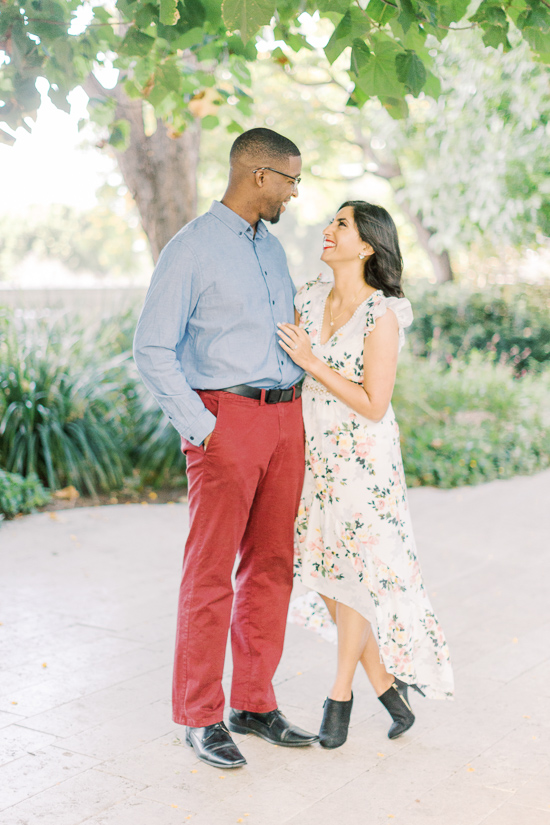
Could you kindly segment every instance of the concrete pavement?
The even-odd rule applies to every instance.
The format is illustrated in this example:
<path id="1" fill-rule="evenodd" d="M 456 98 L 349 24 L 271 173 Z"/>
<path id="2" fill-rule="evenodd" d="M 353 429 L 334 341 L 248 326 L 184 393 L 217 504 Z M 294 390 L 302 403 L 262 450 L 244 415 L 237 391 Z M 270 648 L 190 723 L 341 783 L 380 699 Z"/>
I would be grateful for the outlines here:
<path id="1" fill-rule="evenodd" d="M 0 530 L 0 817 L 1 825 L 182 825 L 280 824 L 413 825 L 550 825 L 550 627 L 549 600 L 550 473 L 449 491 L 415 488 L 410 496 L 421 563 L 432 601 L 448 638 L 455 667 L 457 696 L 453 703 L 413 699 L 417 720 L 411 731 L 392 743 L 386 737 L 390 719 L 374 696 L 362 672 L 357 672 L 351 732 L 347 745 L 335 751 L 277 748 L 251 736 L 235 736 L 249 763 L 245 769 L 225 773 L 201 764 L 183 742 L 182 730 L 171 721 L 170 700 L 174 619 L 187 515 L 187 505 L 123 505 L 38 514 L 7 523 Z M 305 728 L 317 729 L 334 667 L 335 647 L 310 631 L 291 625 L 276 682 L 280 707 Z"/>

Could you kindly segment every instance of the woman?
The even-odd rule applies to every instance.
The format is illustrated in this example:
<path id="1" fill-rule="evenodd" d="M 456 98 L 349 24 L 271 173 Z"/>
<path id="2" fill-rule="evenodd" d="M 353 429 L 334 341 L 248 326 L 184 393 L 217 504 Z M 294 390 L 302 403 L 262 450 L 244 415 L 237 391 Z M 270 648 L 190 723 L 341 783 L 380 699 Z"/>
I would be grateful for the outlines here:
<path id="1" fill-rule="evenodd" d="M 377 695 L 393 719 L 388 736 L 393 739 L 411 727 L 415 718 L 409 705 L 407 687 L 434 698 L 452 698 L 453 680 L 447 645 L 424 588 L 416 555 L 408 507 L 397 425 L 391 405 L 399 350 L 404 342 L 404 329 L 412 322 L 412 310 L 401 289 L 402 261 L 394 222 L 385 209 L 360 201 L 347 201 L 324 232 L 323 260 L 333 269 L 334 282 L 320 279 L 305 285 L 296 295 L 296 324 L 279 324 L 280 345 L 307 374 L 302 393 L 306 436 L 306 474 L 296 529 L 297 542 L 296 571 L 305 585 L 321 594 L 338 629 L 337 677 L 325 702 L 320 737 L 323 747 L 340 747 L 346 740 L 353 700 L 352 681 L 360 660 Z"/>

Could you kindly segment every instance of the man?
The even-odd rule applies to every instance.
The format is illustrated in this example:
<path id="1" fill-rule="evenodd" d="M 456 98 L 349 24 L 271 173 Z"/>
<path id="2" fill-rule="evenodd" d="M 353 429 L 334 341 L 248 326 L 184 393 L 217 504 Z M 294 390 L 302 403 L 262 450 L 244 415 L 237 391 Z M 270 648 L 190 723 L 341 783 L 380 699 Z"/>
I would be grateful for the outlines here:
<path id="1" fill-rule="evenodd" d="M 278 345 L 277 323 L 294 321 L 293 290 L 282 245 L 269 233 L 263 221 L 276 223 L 292 196 L 297 198 L 301 161 L 299 150 L 290 140 L 268 129 L 255 128 L 239 136 L 231 148 L 229 185 L 221 202 L 214 201 L 209 211 L 184 227 L 165 247 L 159 259 L 136 331 L 134 354 L 145 383 L 180 434 L 187 461 L 190 529 L 185 551 L 178 612 L 173 691 L 173 721 L 187 726 L 186 740 L 200 759 L 218 768 L 238 767 L 247 764 L 223 723 L 224 695 L 221 685 L 227 637 L 231 625 L 233 669 L 229 726 L 232 731 L 257 734 L 276 745 L 309 746 L 319 738 L 294 726 L 278 711 L 271 680 L 281 657 L 293 569 L 293 523 L 298 507 L 304 472 L 304 441 L 299 384 L 302 372 Z M 238 556 L 234 594 L 230 577 Z"/>

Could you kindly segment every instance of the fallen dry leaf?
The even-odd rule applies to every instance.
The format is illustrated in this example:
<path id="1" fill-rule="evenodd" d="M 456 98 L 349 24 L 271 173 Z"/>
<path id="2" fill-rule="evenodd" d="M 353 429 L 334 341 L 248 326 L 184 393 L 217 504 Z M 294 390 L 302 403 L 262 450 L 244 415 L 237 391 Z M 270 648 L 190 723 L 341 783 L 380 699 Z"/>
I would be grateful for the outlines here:
<path id="1" fill-rule="evenodd" d="M 381 752 L 377 752 L 377 756 L 380 758 L 384 758 L 385 756 L 385 754 Z"/>
<path id="2" fill-rule="evenodd" d="M 53 491 L 53 497 L 57 499 L 64 500 L 68 500 L 72 501 L 78 499 L 80 495 L 77 489 L 72 485 L 66 487 L 59 490 Z"/>
<path id="3" fill-rule="evenodd" d="M 43 663 L 42 664 L 42 668 L 47 668 L 47 666 L 48 666 L 46 662 L 45 662 Z"/>

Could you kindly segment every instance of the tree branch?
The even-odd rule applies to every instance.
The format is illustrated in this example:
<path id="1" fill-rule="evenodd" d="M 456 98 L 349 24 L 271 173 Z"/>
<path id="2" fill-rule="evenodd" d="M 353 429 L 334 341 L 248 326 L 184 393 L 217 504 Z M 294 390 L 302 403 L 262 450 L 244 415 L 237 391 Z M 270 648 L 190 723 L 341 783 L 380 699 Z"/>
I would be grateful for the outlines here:
<path id="1" fill-rule="evenodd" d="M 368 158 L 373 163 L 378 167 L 376 171 L 373 170 L 373 174 L 389 181 L 395 178 L 402 176 L 402 171 L 399 164 L 395 159 L 393 162 L 385 162 L 381 160 L 373 149 L 370 140 L 363 134 L 359 125 L 355 125 L 354 129 L 355 137 L 354 143 L 362 150 L 364 157 Z"/>
<path id="2" fill-rule="evenodd" d="M 89 98 L 110 99 L 108 98 L 115 99 L 118 97 L 113 89 L 106 89 L 98 80 L 91 71 L 82 84 L 81 85 Z"/>

